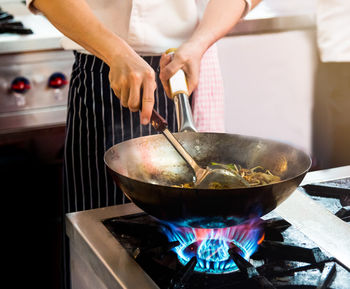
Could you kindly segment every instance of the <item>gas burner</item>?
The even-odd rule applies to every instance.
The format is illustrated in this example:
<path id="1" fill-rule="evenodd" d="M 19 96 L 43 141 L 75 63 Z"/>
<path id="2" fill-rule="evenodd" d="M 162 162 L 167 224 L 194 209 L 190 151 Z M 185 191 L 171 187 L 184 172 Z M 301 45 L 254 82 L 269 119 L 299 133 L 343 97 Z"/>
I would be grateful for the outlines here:
<path id="1" fill-rule="evenodd" d="M 216 229 L 179 228 L 167 223 L 163 223 L 144 213 L 103 220 L 103 223 L 107 228 L 145 271 L 157 284 L 162 289 L 173 289 L 180 288 L 187 289 L 221 288 L 269 289 L 318 288 L 328 288 L 337 276 L 336 288 L 348 288 L 341 285 L 350 281 L 350 273 L 333 258 L 322 252 L 320 248 L 312 246 L 306 242 L 304 238 L 296 244 L 289 243 L 291 239 L 298 240 L 295 229 L 285 220 L 278 218 L 273 218 L 266 220 L 256 219 L 247 224 L 232 227 Z M 345 221 L 349 221 L 349 209 L 341 208 L 335 214 Z"/>
<path id="2" fill-rule="evenodd" d="M 24 35 L 33 34 L 33 32 L 31 29 L 24 27 L 23 23 L 15 20 L 13 15 L 8 13 L 8 12 L 3 11 L 0 6 L 0 34 L 5 33 Z"/>
<path id="3" fill-rule="evenodd" d="M 171 224 L 166 224 L 162 226 L 164 232 L 167 236 L 170 242 L 179 241 L 180 245 L 173 249 L 177 254 L 179 261 L 185 266 L 194 256 L 198 259 L 194 271 L 213 274 L 229 273 L 239 270 L 229 253 L 229 249 L 234 250 L 244 258 L 248 260 L 250 256 L 254 253 L 259 243 L 261 243 L 264 237 L 262 231 L 261 220 L 257 218 L 245 224 L 226 228 L 210 229 L 197 228 L 177 227 Z"/>

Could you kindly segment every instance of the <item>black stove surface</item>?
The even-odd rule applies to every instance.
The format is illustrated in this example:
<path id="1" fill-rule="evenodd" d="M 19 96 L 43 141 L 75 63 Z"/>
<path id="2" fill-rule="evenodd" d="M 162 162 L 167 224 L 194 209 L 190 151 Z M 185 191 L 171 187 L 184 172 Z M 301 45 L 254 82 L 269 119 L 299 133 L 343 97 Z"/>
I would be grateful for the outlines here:
<path id="1" fill-rule="evenodd" d="M 318 248 L 316 244 L 287 222 L 272 212 L 262 218 L 265 238 L 248 262 L 231 250 L 230 255 L 239 267 L 239 271 L 222 274 L 207 274 L 193 271 L 197 262 L 196 258 L 192 258 L 185 266 L 180 263 L 175 252 L 170 250 L 180 244 L 173 242 L 169 243 L 161 228 L 162 224 L 156 219 L 144 213 L 113 218 L 104 221 L 105 226 L 161 289 L 188 288 L 198 289 L 259 288 L 317 288 L 350 289 L 350 270 L 340 265 L 334 258 Z M 303 188 L 314 200 L 321 203 L 329 210 L 345 221 L 350 223 L 350 178 L 313 185 L 308 185 Z"/>
<path id="2" fill-rule="evenodd" d="M 16 20 L 14 16 L 11 14 L 1 9 L 1 6 L 0 8 L 0 34 L 7 33 L 13 34 L 24 35 L 33 34 L 32 30 L 24 26 L 22 22 Z"/>

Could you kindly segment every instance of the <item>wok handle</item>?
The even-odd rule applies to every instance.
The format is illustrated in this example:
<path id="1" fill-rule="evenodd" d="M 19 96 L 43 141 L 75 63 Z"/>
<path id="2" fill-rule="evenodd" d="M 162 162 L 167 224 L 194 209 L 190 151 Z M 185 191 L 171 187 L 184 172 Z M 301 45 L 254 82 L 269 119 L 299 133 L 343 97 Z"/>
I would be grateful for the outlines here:
<path id="1" fill-rule="evenodd" d="M 169 84 L 171 95 L 174 101 L 175 105 L 176 114 L 178 127 L 178 131 L 183 132 L 189 131 L 198 132 L 194 124 L 191 107 L 189 101 L 189 95 L 186 77 L 184 71 L 180 68 L 169 80 Z M 176 49 L 170 47 L 165 53 L 173 57 Z"/>
<path id="2" fill-rule="evenodd" d="M 189 132 L 187 131 L 197 132 L 197 130 L 194 124 L 191 107 L 189 101 L 188 96 L 185 94 L 182 93 L 175 95 L 174 100 L 177 119 L 178 129 L 178 131 L 183 132 Z"/>
<path id="3" fill-rule="evenodd" d="M 153 108 L 152 114 L 150 119 L 151 123 L 155 130 L 159 132 L 163 132 L 166 128 L 167 129 L 168 124 L 166 120 L 154 109 Z"/>

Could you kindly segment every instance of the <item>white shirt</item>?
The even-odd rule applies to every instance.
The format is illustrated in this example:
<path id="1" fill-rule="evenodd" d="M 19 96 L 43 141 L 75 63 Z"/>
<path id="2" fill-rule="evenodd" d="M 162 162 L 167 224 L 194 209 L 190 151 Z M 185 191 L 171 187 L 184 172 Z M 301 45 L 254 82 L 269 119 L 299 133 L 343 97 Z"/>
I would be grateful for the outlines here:
<path id="1" fill-rule="evenodd" d="M 142 55 L 158 55 L 172 47 L 178 47 L 189 38 L 199 21 L 209 0 L 107 0 L 86 0 L 86 1 L 96 16 L 105 26 L 127 42 L 136 52 Z M 75 49 L 84 52 L 83 48 L 68 38 L 64 38 L 61 43 L 64 49 Z M 31 4 L 35 0 L 26 0 L 28 8 L 34 13 L 39 13 Z M 251 6 L 251 0 L 246 0 L 246 10 L 244 15 L 248 12 Z"/>
<path id="2" fill-rule="evenodd" d="M 317 0 L 317 40 L 322 62 L 350 62 L 350 0 Z"/>
<path id="3" fill-rule="evenodd" d="M 187 39 L 188 39 L 198 23 L 203 8 L 209 0 L 110 0 L 86 0 L 87 4 L 89 5 L 96 16 L 107 28 L 123 39 L 137 52 L 142 55 L 151 55 L 160 54 L 171 47 L 178 47 Z M 61 43 L 64 49 L 73 49 L 82 50 L 84 49 L 68 38 L 64 38 Z M 33 13 L 39 13 L 33 6 L 29 5 L 35 0 L 27 0 L 27 4 Z"/>

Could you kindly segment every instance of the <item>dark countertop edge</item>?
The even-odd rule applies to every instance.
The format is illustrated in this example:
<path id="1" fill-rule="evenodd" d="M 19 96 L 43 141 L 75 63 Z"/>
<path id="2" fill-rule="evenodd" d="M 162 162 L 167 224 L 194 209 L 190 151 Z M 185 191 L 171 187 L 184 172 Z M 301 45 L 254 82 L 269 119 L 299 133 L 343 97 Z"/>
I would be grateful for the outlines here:
<path id="1" fill-rule="evenodd" d="M 275 17 L 256 19 L 247 19 L 238 23 L 233 30 L 229 32 L 226 36 L 247 35 L 255 34 L 270 33 L 288 31 L 297 30 L 314 29 L 316 24 L 315 15 L 313 14 L 302 14 L 298 15 L 282 16 Z"/>
<path id="2" fill-rule="evenodd" d="M 66 122 L 56 122 L 58 123 L 42 124 L 33 126 L 29 126 L 20 128 L 11 128 L 1 129 L 0 132 L 0 143 L 3 138 L 8 138 L 8 137 L 13 135 L 31 133 L 37 131 L 48 129 L 56 128 L 60 127 L 64 127 L 66 126 Z"/>
<path id="3" fill-rule="evenodd" d="M 3 136 L 7 136 L 13 134 L 22 133 L 49 128 L 65 126 L 66 124 L 66 118 L 67 110 L 66 106 L 58 106 L 58 107 L 38 109 L 35 109 L 12 114 L 11 113 L 5 114 L 0 114 L 0 140 Z"/>

